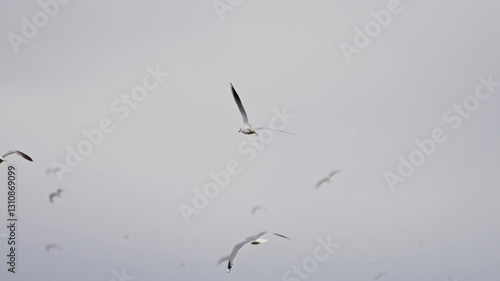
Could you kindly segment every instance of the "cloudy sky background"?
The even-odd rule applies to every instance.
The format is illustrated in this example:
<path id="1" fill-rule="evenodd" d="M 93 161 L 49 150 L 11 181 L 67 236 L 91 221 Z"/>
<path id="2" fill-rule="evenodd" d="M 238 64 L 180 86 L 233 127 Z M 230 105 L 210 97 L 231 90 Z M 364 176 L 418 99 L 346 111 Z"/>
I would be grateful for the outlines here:
<path id="1" fill-rule="evenodd" d="M 389 1 L 284 1 L 244 1 L 220 20 L 211 1 L 69 1 L 16 55 L 7 37 L 8 32 L 21 33 L 22 17 L 31 18 L 40 8 L 35 1 L 0 1 L 0 39 L 1 149 L 20 149 L 35 158 L 33 164 L 12 156 L 19 170 L 18 274 L 11 275 L 4 264 L 0 269 L 0 279 L 50 281 L 85 280 L 112 281 L 112 271 L 124 269 L 137 280 L 281 280 L 283 273 L 313 254 L 318 239 L 330 236 L 341 245 L 307 280 L 372 280 L 379 272 L 389 272 L 382 280 L 499 280 L 500 229 L 498 196 L 500 88 L 455 131 L 443 119 L 443 113 L 475 92 L 479 76 L 493 75 L 494 81 L 500 81 L 499 4 L 494 1 L 401 1 L 403 9 L 349 65 L 338 45 L 343 41 L 353 45 L 354 27 L 362 27 L 373 18 L 369 12 L 384 9 Z M 275 109 L 286 108 L 296 116 L 286 128 L 297 136 L 279 134 L 249 163 L 236 147 L 254 137 L 236 133 L 242 120 L 230 93 L 229 82 L 233 82 L 248 112 L 251 124 L 267 127 Z M 64 182 L 44 172 L 54 161 L 65 163 L 66 146 L 74 147 L 83 139 L 82 130 L 96 129 L 102 118 L 109 118 L 117 128 L 72 172 L 64 174 Z M 386 171 L 396 172 L 399 154 L 406 158 L 416 147 L 413 141 L 429 137 L 435 128 L 443 128 L 449 139 L 392 193 L 383 176 Z M 208 173 L 223 170 L 230 160 L 238 161 L 243 171 L 187 225 L 178 210 L 180 203 L 191 204 L 194 188 L 200 189 L 211 180 Z M 171 74 L 123 121 L 109 108 L 114 100 L 141 83 L 148 67 L 157 67 Z M 275 238 L 268 244 L 242 250 L 230 275 L 216 261 L 230 252 L 234 244 L 265 229 L 292 237 L 290 241 Z M 6 163 L 1 165 L 0 226 L 6 225 Z M 319 191 L 313 189 L 318 179 L 339 167 L 343 171 Z M 59 187 L 68 191 L 51 206 L 47 195 Z M 256 204 L 265 205 L 269 211 L 254 217 L 249 210 Z M 58 243 L 63 250 L 46 253 L 45 243 Z M 6 256 L 7 246 L 4 239 L 0 244 L 0 255 Z M 129 234 L 129 240 L 120 239 L 116 234 Z"/>

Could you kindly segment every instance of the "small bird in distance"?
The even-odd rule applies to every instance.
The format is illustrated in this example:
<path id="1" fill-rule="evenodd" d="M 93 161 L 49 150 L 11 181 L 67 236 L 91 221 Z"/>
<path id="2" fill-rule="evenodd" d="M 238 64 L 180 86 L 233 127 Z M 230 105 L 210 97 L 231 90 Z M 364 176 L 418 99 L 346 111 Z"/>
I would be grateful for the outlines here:
<path id="1" fill-rule="evenodd" d="M 326 177 L 320 180 L 316 185 L 316 189 L 320 189 L 318 188 L 325 183 L 330 183 L 333 176 L 339 173 L 340 173 L 341 170 L 334 170 Z"/>
<path id="2" fill-rule="evenodd" d="M 53 203 L 54 202 L 54 198 L 56 197 L 61 198 L 61 195 L 63 191 L 64 190 L 60 188 L 59 187 L 56 191 L 49 194 L 49 199 L 50 203 Z"/>
<path id="3" fill-rule="evenodd" d="M 273 131 L 282 132 L 280 133 L 295 134 L 290 132 L 274 129 L 263 127 L 253 128 L 249 123 L 248 119 L 247 114 L 241 100 L 233 86 L 232 83 L 230 83 L 232 91 L 233 96 L 236 103 L 242 116 L 244 124 L 243 125 L 239 130 L 238 132 L 249 135 L 254 134 L 258 136 L 257 130 L 267 129 Z"/>
<path id="4" fill-rule="evenodd" d="M 59 245 L 52 243 L 48 244 L 45 247 L 46 252 L 48 252 L 52 250 L 53 249 L 57 250 L 61 250 L 61 247 Z"/>
<path id="5" fill-rule="evenodd" d="M 229 257 L 228 264 L 228 273 L 230 272 L 233 266 L 233 263 L 235 258 L 238 253 L 245 245 L 249 244 L 254 245 L 258 245 L 267 242 L 268 240 L 262 238 L 270 234 L 274 235 L 287 239 L 291 239 L 281 234 L 278 234 L 264 231 L 260 233 L 253 236 L 248 237 L 242 242 L 234 246 L 232 251 Z"/>
<path id="6" fill-rule="evenodd" d="M 60 171 L 60 167 L 56 167 L 54 168 L 49 168 L 46 170 L 46 174 L 50 174 L 54 173 L 54 174 Z"/>
<path id="7" fill-rule="evenodd" d="M 251 211 L 253 215 L 256 215 L 258 211 L 266 212 L 267 211 L 265 207 L 260 205 L 257 205 L 253 207 Z"/>
<path id="8" fill-rule="evenodd" d="M 20 151 L 16 150 L 10 150 L 0 157 L 0 163 L 4 162 L 8 162 L 4 158 L 10 155 L 14 154 L 18 155 L 27 160 L 31 162 L 33 162 L 33 159 L 31 157 L 24 153 Z"/>

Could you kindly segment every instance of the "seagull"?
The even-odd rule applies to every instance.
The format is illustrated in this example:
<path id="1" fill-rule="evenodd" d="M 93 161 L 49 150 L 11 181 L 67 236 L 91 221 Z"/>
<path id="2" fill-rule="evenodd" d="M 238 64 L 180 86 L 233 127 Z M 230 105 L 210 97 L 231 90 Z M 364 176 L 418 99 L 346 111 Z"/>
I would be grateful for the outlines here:
<path id="1" fill-rule="evenodd" d="M 248 244 L 257 245 L 267 242 L 268 241 L 262 238 L 266 236 L 267 235 L 271 234 L 287 239 L 291 239 L 283 235 L 275 233 L 271 233 L 264 231 L 256 235 L 248 237 L 242 242 L 234 246 L 232 251 L 229 257 L 228 266 L 228 273 L 230 272 L 233 266 L 234 259 L 241 248 Z"/>
<path id="2" fill-rule="evenodd" d="M 11 150 L 9 151 L 0 157 L 0 163 L 5 162 L 3 161 L 7 162 L 4 158 L 12 154 L 16 154 L 20 156 L 29 161 L 33 162 L 32 158 L 26 154 L 20 151 L 16 150 Z"/>
<path id="3" fill-rule="evenodd" d="M 320 180 L 316 185 L 316 189 L 318 189 L 322 184 L 326 183 L 330 183 L 332 177 L 340 172 L 340 170 L 336 170 L 334 171 L 333 171 L 326 177 Z"/>
<path id="4" fill-rule="evenodd" d="M 273 130 L 271 131 L 276 131 L 289 134 L 295 134 L 293 133 L 292 133 L 280 130 L 262 127 L 254 128 L 250 125 L 248 119 L 247 114 L 241 100 L 233 86 L 232 83 L 230 83 L 232 91 L 233 96 L 236 103 L 243 118 L 244 125 L 243 123 L 243 125 L 238 132 L 249 135 L 254 134 L 258 136 L 257 130 L 266 129 Z"/>
<path id="5" fill-rule="evenodd" d="M 256 215 L 257 211 L 262 210 L 262 211 L 266 211 L 266 208 L 262 206 L 258 205 L 257 205 L 253 207 L 251 211 L 253 215 Z"/>
<path id="6" fill-rule="evenodd" d="M 62 250 L 61 249 L 61 247 L 59 245 L 55 244 L 51 243 L 53 244 L 48 244 L 45 246 L 45 250 L 48 252 L 52 249 Z"/>
<path id="7" fill-rule="evenodd" d="M 50 203 L 53 203 L 54 201 L 54 197 L 59 197 L 60 199 L 61 195 L 61 194 L 63 190 L 60 188 L 58 189 L 54 192 L 50 193 L 49 198 Z"/>

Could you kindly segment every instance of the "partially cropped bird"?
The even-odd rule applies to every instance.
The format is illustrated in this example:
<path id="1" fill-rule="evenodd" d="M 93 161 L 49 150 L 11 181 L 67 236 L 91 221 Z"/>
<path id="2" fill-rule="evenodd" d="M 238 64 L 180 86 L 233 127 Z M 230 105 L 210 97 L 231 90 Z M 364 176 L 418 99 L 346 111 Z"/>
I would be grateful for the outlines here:
<path id="1" fill-rule="evenodd" d="M 16 150 L 10 150 L 0 157 L 0 163 L 5 162 L 7 162 L 4 158 L 10 155 L 14 154 L 18 155 L 27 160 L 32 162 L 34 160 L 31 157 L 24 153 L 20 151 Z"/>

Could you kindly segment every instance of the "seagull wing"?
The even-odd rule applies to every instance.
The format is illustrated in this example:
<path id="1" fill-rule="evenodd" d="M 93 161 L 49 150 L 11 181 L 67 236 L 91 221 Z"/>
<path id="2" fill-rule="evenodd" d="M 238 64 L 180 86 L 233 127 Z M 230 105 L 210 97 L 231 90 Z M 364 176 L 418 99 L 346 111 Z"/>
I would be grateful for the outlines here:
<path id="1" fill-rule="evenodd" d="M 225 256 L 218 260 L 217 265 L 220 265 L 225 262 L 229 260 L 230 258 L 230 256 Z"/>
<path id="2" fill-rule="evenodd" d="M 228 273 L 230 272 L 233 266 L 234 259 L 241 248 L 252 241 L 253 240 L 248 240 L 248 237 L 245 241 L 238 244 L 234 246 L 232 251 L 229 257 L 228 262 Z"/>
<path id="3" fill-rule="evenodd" d="M 286 239 L 290 239 L 290 238 L 283 235 L 276 233 L 272 233 L 275 235 Z"/>
<path id="4" fill-rule="evenodd" d="M 330 178 L 339 173 L 340 173 L 341 170 L 336 170 L 332 171 L 329 175 L 329 179 Z"/>
<path id="5" fill-rule="evenodd" d="M 330 179 L 328 178 L 323 178 L 323 179 L 319 181 L 316 185 L 316 189 L 317 189 L 323 184 L 330 181 Z"/>
<path id="6" fill-rule="evenodd" d="M 232 84 L 231 83 L 231 87 L 234 99 L 236 103 L 243 118 L 244 124 L 248 124 L 248 119 L 247 115 L 240 98 L 239 97 L 237 93 Z"/>
<path id="7" fill-rule="evenodd" d="M 294 133 L 282 130 L 269 128 L 267 127 L 258 127 L 254 129 L 257 130 L 263 130 L 265 129 L 270 130 L 275 132 L 279 132 L 293 135 L 296 135 L 296 133 Z"/>
<path id="8" fill-rule="evenodd" d="M 9 151 L 2 156 L 4 158 L 12 154 L 16 154 L 22 157 L 27 160 L 32 162 L 33 161 L 31 157 L 24 153 L 20 151 L 16 150 L 11 150 Z"/>
<path id="9" fill-rule="evenodd" d="M 53 203 L 54 200 L 53 199 L 55 195 L 55 193 L 51 193 L 49 196 L 49 199 L 50 203 Z"/>

